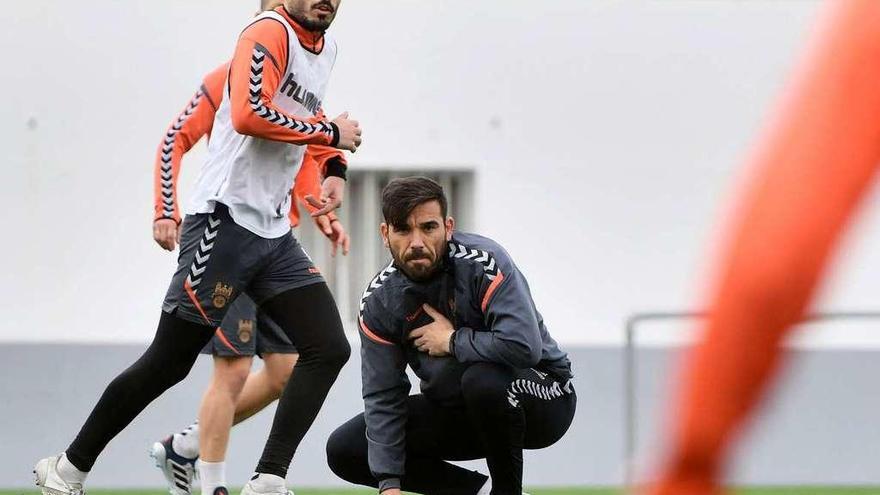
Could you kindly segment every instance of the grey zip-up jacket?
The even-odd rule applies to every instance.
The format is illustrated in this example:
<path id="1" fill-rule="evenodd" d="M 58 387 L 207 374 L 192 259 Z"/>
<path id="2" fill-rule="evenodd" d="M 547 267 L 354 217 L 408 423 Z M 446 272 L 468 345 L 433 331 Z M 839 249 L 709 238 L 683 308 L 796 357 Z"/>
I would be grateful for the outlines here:
<path id="1" fill-rule="evenodd" d="M 404 474 L 407 402 L 410 386 L 405 369 L 408 364 L 420 379 L 422 393 L 437 403 L 454 406 L 461 403 L 460 376 L 471 362 L 491 362 L 505 364 L 517 369 L 534 368 L 547 372 L 564 382 L 571 378 L 570 360 L 549 334 L 531 296 L 527 282 L 503 248 L 492 240 L 475 234 L 455 233 L 450 243 L 440 273 L 430 281 L 416 282 L 410 280 L 392 264 L 383 269 L 369 284 L 361 299 L 359 321 L 361 340 L 363 394 L 367 432 L 369 465 L 381 488 L 399 487 L 399 477 Z M 410 332 L 433 321 L 421 308 L 424 303 L 431 305 L 451 321 L 456 331 L 451 342 L 453 356 L 433 357 L 414 348 L 408 337 Z"/>

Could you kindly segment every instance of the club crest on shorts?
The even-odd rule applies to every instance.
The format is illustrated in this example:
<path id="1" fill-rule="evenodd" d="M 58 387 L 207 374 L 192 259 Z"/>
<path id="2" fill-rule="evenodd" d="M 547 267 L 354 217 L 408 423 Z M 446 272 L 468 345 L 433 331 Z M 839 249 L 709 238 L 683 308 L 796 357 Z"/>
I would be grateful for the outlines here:
<path id="1" fill-rule="evenodd" d="M 239 320 L 238 327 L 238 337 L 241 343 L 246 343 L 251 340 L 253 333 L 253 328 L 254 324 L 253 320 L 241 319 L 243 320 Z"/>
<path id="2" fill-rule="evenodd" d="M 221 309 L 226 305 L 232 296 L 233 288 L 230 286 L 225 285 L 220 282 L 218 282 L 215 287 L 212 297 L 212 302 L 215 308 Z"/>

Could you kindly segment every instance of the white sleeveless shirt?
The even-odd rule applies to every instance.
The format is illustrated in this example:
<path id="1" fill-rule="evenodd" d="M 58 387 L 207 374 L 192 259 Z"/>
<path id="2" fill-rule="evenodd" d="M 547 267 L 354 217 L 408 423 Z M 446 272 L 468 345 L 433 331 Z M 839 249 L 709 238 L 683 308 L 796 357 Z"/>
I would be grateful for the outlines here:
<path id="1" fill-rule="evenodd" d="M 216 113 L 206 161 L 197 180 L 192 198 L 186 210 L 186 214 L 211 213 L 218 202 L 227 206 L 233 220 L 239 225 L 259 236 L 266 238 L 278 238 L 290 232 L 288 213 L 291 201 L 290 191 L 302 162 L 306 147 L 239 134 L 232 126 L 229 85 L 227 81 L 222 102 Z M 302 46 L 296 33 L 285 18 L 277 12 L 267 11 L 258 16 L 254 23 L 270 17 L 280 22 L 288 31 L 288 61 L 272 101 L 277 108 L 289 115 L 307 120 L 319 110 L 336 56 L 336 42 L 325 32 L 323 47 L 320 53 L 313 53 Z M 293 122 L 264 106 L 260 100 L 263 66 L 274 63 L 270 55 L 257 46 L 252 55 L 250 76 L 251 108 L 260 116 L 272 122 L 299 130 L 311 124 Z M 318 124 L 326 132 L 330 132 L 329 126 Z"/>

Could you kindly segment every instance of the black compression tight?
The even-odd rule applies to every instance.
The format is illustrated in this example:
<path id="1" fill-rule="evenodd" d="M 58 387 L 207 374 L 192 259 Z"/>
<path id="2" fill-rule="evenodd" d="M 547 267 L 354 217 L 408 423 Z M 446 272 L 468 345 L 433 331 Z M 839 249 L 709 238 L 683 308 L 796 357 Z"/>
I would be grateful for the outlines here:
<path id="1" fill-rule="evenodd" d="M 351 349 L 345 335 L 335 302 L 326 284 L 318 283 L 284 292 L 266 301 L 261 307 L 285 332 L 298 349 L 299 357 L 278 404 L 272 428 L 257 468 L 256 472 L 286 477 L 287 470 L 297 447 L 312 424 L 339 372 L 350 356 Z"/>
<path id="2" fill-rule="evenodd" d="M 187 376 L 203 346 L 208 342 L 215 331 L 214 327 L 193 323 L 163 312 L 153 342 L 138 360 L 114 379 L 107 387 L 77 436 L 66 451 L 68 460 L 81 471 L 90 471 L 97 457 L 110 441 L 121 431 L 151 402 L 164 392 Z"/>
<path id="3" fill-rule="evenodd" d="M 285 331 L 298 348 L 300 356 L 279 403 L 272 429 L 256 472 L 285 476 L 295 450 L 313 422 L 338 374 L 350 355 L 350 347 L 346 339 L 335 303 L 326 284 L 320 283 L 287 291 L 270 299 L 262 307 Z M 143 355 L 109 384 L 79 433 L 66 452 L 69 460 L 80 470 L 89 471 L 106 445 L 136 417 L 154 399 L 187 376 L 202 348 L 214 334 L 216 328 L 187 321 L 163 312 L 154 340 Z"/>

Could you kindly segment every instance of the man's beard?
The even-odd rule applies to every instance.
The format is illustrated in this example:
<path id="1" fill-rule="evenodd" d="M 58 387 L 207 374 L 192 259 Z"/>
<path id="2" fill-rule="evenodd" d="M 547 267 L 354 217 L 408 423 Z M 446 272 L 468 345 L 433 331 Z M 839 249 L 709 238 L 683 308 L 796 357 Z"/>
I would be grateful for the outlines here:
<path id="1" fill-rule="evenodd" d="M 313 21 L 305 18 L 300 19 L 296 19 L 299 24 L 304 28 L 309 31 L 314 32 L 323 32 L 327 30 L 331 24 L 333 19 L 328 17 L 327 19 L 323 20 L 319 20 L 317 19 Z"/>
<path id="2" fill-rule="evenodd" d="M 322 32 L 328 29 L 335 17 L 336 12 L 335 9 L 332 13 L 324 14 L 327 16 L 322 20 L 317 18 L 313 20 L 307 17 L 306 13 L 292 13 L 291 16 L 304 28 L 309 31 L 316 32 Z M 328 2 L 318 2 L 320 3 L 309 6 L 309 10 L 311 10 L 318 5 L 324 4 L 329 5 L 332 10 L 333 6 Z"/>
<path id="3" fill-rule="evenodd" d="M 439 272 L 442 256 L 438 256 L 430 265 L 424 267 L 420 266 L 414 270 L 407 262 L 416 259 L 431 259 L 427 256 L 408 257 L 402 260 L 398 255 L 392 253 L 396 264 L 404 273 L 409 279 L 418 282 L 423 282 L 431 279 Z"/>

